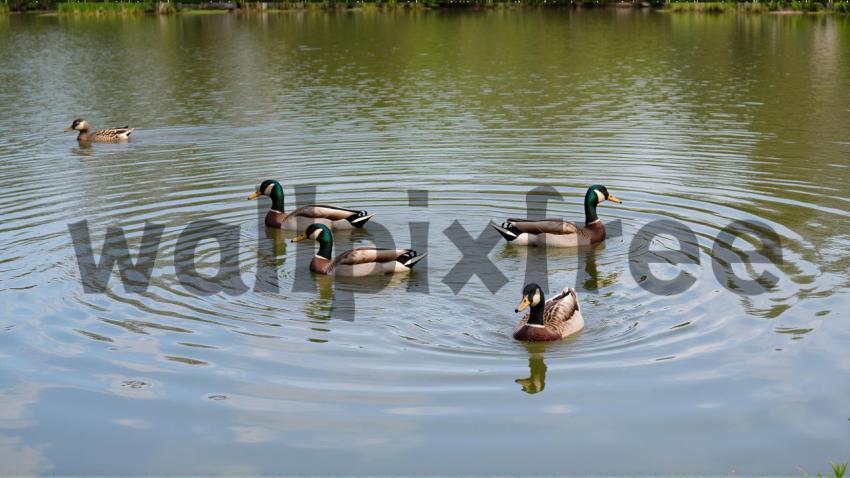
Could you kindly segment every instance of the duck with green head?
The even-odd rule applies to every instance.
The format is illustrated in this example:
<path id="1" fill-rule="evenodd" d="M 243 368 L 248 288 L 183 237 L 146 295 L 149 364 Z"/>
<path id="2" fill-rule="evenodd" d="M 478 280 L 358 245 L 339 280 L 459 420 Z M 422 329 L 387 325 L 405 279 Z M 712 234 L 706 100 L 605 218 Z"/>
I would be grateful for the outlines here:
<path id="1" fill-rule="evenodd" d="M 360 277 L 410 271 L 414 265 L 426 256 L 411 249 L 383 249 L 372 247 L 358 247 L 333 257 L 333 236 L 329 227 L 324 224 L 311 224 L 303 233 L 294 238 L 291 242 L 297 242 L 308 239 L 314 240 L 319 243 L 319 250 L 310 262 L 310 271 L 320 274 L 350 277 Z"/>
<path id="2" fill-rule="evenodd" d="M 539 285 L 533 283 L 525 286 L 522 300 L 514 311 L 518 313 L 530 307 L 530 311 L 516 325 L 513 332 L 513 339 L 527 341 L 551 341 L 563 339 L 580 331 L 584 326 L 584 322 L 576 291 L 572 288 L 565 288 L 556 296 L 546 301 L 543 292 Z"/>
<path id="3" fill-rule="evenodd" d="M 363 227 L 372 216 L 364 210 L 354 210 L 325 205 L 309 205 L 298 208 L 288 213 L 284 212 L 284 193 L 283 188 L 279 182 L 271 179 L 262 182 L 255 191 L 247 198 L 252 200 L 262 196 L 271 197 L 272 205 L 265 218 L 265 224 L 270 227 L 295 231 L 311 223 L 317 223 L 324 224 L 334 230 L 342 230 Z"/>
<path id="4" fill-rule="evenodd" d="M 617 203 L 623 202 L 610 193 L 604 185 L 593 185 L 587 190 L 584 201 L 585 222 L 583 226 L 561 219 L 545 219 L 535 220 L 510 218 L 500 225 L 490 223 L 510 244 L 529 246 L 545 245 L 549 247 L 575 247 L 602 242 L 605 238 L 605 229 L 604 225 L 597 215 L 597 206 L 605 201 L 611 201 Z"/>

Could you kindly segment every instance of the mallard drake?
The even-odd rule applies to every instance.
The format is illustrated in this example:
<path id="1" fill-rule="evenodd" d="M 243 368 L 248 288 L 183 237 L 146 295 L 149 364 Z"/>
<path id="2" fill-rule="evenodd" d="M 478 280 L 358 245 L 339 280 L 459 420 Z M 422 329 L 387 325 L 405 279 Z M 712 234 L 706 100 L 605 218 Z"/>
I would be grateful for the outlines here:
<path id="1" fill-rule="evenodd" d="M 565 288 L 557 296 L 545 301 L 542 289 L 536 284 L 532 283 L 524 287 L 522 300 L 516 309 L 517 313 L 530 306 L 530 311 L 519 322 L 514 329 L 513 338 L 517 340 L 534 341 L 549 341 L 560 340 L 578 332 L 584 327 L 584 321 L 576 292 L 573 288 Z"/>
<path id="2" fill-rule="evenodd" d="M 324 205 L 311 205 L 298 208 L 288 213 L 284 213 L 284 196 L 283 187 L 276 180 L 265 180 L 259 186 L 255 192 L 249 195 L 248 199 L 252 200 L 264 195 L 271 197 L 272 205 L 265 218 L 265 224 L 270 227 L 286 229 L 287 230 L 299 230 L 298 218 L 305 218 L 310 220 L 304 222 L 325 224 L 335 230 L 342 230 L 363 227 L 373 215 L 369 215 L 366 210 L 360 211 Z"/>
<path id="3" fill-rule="evenodd" d="M 117 128 L 102 129 L 91 132 L 91 127 L 85 119 L 80 118 L 74 120 L 71 126 L 65 129 L 66 132 L 75 131 L 80 131 L 76 139 L 80 142 L 120 142 L 127 141 L 130 135 L 135 129 L 128 126 Z"/>
<path id="4" fill-rule="evenodd" d="M 411 249 L 381 249 L 373 247 L 359 247 L 345 252 L 333 258 L 332 254 L 333 244 L 333 236 L 329 227 L 324 224 L 311 224 L 303 233 L 294 238 L 291 242 L 297 242 L 307 239 L 311 239 L 318 242 L 320 246 L 318 253 L 312 258 L 310 265 L 310 271 L 320 274 L 350 277 L 359 277 L 409 271 L 419 261 L 426 256 Z"/>
<path id="5" fill-rule="evenodd" d="M 585 226 L 579 226 L 574 223 L 560 219 L 546 219 L 534 220 L 510 218 L 500 225 L 490 223 L 510 244 L 530 246 L 543 245 L 553 247 L 576 247 L 600 242 L 605 239 L 605 230 L 604 225 L 597 215 L 596 209 L 598 205 L 607 200 L 618 203 L 623 202 L 610 193 L 604 185 L 592 185 L 588 189 L 584 199 L 585 219 Z"/>

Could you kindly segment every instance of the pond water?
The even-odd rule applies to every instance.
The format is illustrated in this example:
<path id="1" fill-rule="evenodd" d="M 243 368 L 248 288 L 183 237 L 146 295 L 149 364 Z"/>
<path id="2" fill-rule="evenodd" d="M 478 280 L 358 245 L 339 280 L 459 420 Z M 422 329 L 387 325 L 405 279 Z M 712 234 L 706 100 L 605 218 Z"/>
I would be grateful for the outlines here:
<path id="1" fill-rule="evenodd" d="M 224 15 L 128 18 L 0 15 L 0 312 L 0 474 L 335 474 L 815 473 L 850 457 L 850 295 L 850 19 L 830 16 L 712 16 L 623 11 L 526 11 Z M 338 300 L 345 285 L 301 273 L 313 247 L 258 225 L 268 203 L 245 199 L 267 177 L 283 182 L 288 208 L 296 203 L 295 189 L 315 185 L 317 202 L 368 210 L 376 216 L 366 229 L 337 235 L 337 252 L 390 234 L 397 245 L 415 243 L 430 256 L 411 275 L 354 295 L 355 305 Z M 589 251 L 548 250 L 548 272 L 541 274 L 541 252 L 485 240 L 488 221 L 526 215 L 526 195 L 536 187 L 554 187 L 547 214 L 583 221 L 582 196 L 593 183 L 603 184 L 625 204 L 605 203 L 599 216 L 619 232 Z M 105 294 L 85 294 L 68 225 L 86 219 L 97 258 L 108 226 L 122 227 L 135 257 L 147 220 L 165 227 L 147 292 L 127 293 L 115 272 Z M 206 218 L 238 228 L 238 264 L 246 293 L 205 295 L 181 285 L 173 264 L 179 236 L 191 222 Z M 544 346 L 528 346 L 510 339 L 528 263 L 548 294 L 573 285 L 581 298 L 587 328 L 574 338 Z M 642 226 L 668 218 L 692 229 L 699 263 L 684 266 L 696 281 L 683 293 L 652 293 L 629 267 L 653 252 L 629 252 Z M 732 267 L 742 278 L 772 272 L 778 283 L 759 295 L 741 295 L 714 276 L 715 237 L 735 220 L 759 220 L 781 236 L 782 262 Z M 444 231 L 455 222 L 483 243 L 499 273 L 473 260 L 487 280 L 450 273 L 464 256 Z M 63 128 L 82 115 L 96 127 L 136 126 L 131 143 L 81 146 Z M 200 241 L 195 259 L 201 272 L 214 275 L 220 254 L 215 240 Z M 258 263 L 278 268 L 280 292 L 253 291 Z M 651 243 L 652 251 L 677 250 L 677 240 L 662 236 Z M 679 270 L 654 264 L 653 272 L 669 279 Z M 428 223 L 426 235 L 410 233 L 413 222 Z"/>

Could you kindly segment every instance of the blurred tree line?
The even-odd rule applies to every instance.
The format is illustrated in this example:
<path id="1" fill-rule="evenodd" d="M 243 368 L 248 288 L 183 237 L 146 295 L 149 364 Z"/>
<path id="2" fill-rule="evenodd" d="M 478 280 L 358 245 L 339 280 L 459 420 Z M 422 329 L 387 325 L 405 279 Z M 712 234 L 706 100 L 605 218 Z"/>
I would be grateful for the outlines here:
<path id="1" fill-rule="evenodd" d="M 722 13 L 736 11 L 754 12 L 784 10 L 816 11 L 829 10 L 839 13 L 850 13 L 850 3 L 846 0 L 747 0 L 711 1 L 689 0 L 299 0 L 262 2 L 239 0 L 135 0 L 120 1 L 99 0 L 0 0 L 0 12 L 11 11 L 58 10 L 62 13 L 144 12 L 159 13 L 172 13 L 182 8 L 278 9 L 286 10 L 299 9 L 335 9 L 361 6 L 392 7 L 418 6 L 433 8 L 467 8 L 503 6 L 567 6 L 587 8 L 602 7 L 613 5 L 631 5 L 637 7 L 669 8 L 674 11 L 689 12 Z"/>

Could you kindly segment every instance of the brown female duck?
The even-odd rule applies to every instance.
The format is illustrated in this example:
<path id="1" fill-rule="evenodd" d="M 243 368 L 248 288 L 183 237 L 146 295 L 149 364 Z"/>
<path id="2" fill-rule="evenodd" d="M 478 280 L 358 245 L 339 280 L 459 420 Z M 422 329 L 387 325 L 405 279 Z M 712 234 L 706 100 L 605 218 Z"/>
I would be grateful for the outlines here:
<path id="1" fill-rule="evenodd" d="M 114 143 L 127 141 L 134 129 L 127 126 L 118 128 L 114 128 L 102 129 L 92 132 L 91 127 L 85 119 L 80 118 L 74 120 L 71 126 L 65 129 L 66 132 L 75 131 L 79 132 L 77 139 L 80 142 L 109 142 Z"/>
<path id="2" fill-rule="evenodd" d="M 523 289 L 523 299 L 514 312 L 519 312 L 530 306 L 530 312 L 523 317 L 516 326 L 513 332 L 514 339 L 528 341 L 549 341 L 560 340 L 578 332 L 584 327 L 584 321 L 576 292 L 573 288 L 564 288 L 560 294 L 546 301 L 542 289 L 536 284 L 531 283 Z"/>

